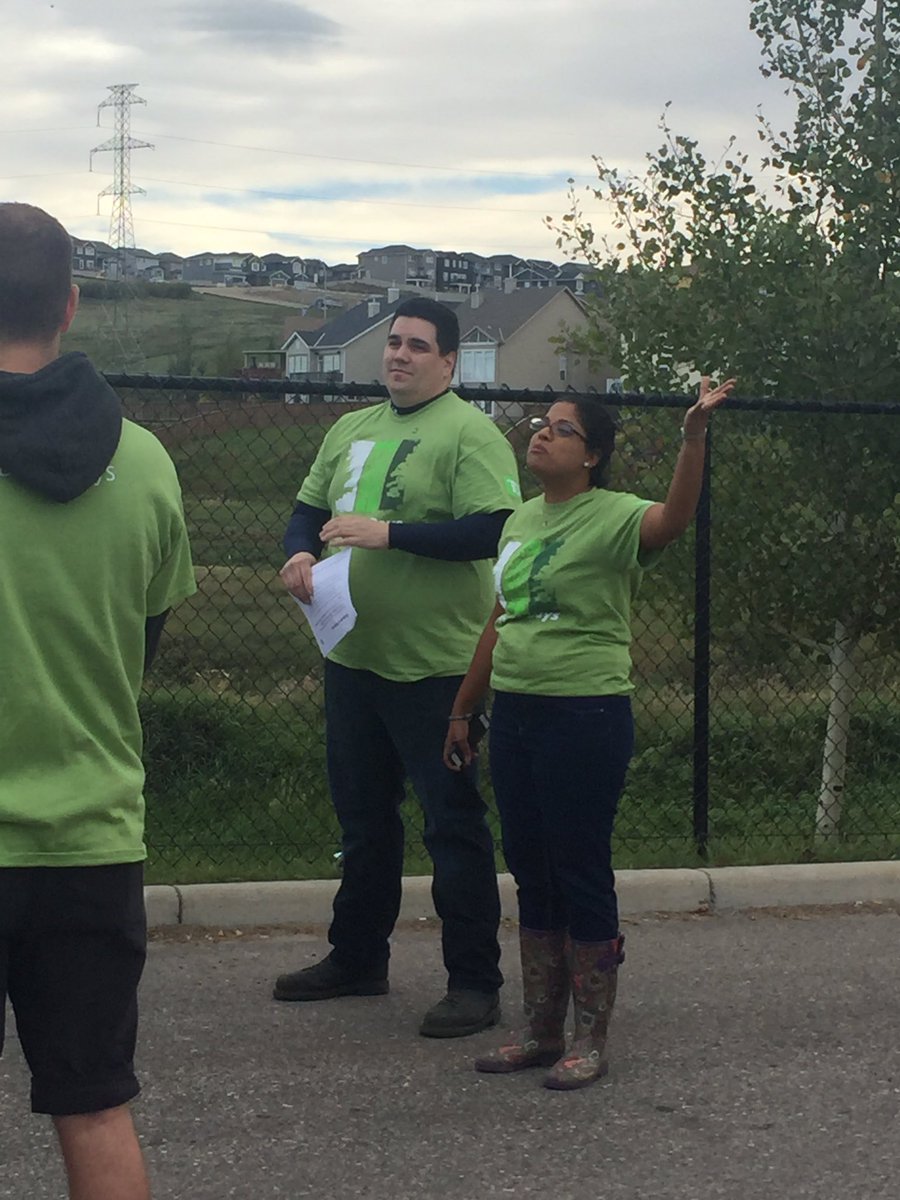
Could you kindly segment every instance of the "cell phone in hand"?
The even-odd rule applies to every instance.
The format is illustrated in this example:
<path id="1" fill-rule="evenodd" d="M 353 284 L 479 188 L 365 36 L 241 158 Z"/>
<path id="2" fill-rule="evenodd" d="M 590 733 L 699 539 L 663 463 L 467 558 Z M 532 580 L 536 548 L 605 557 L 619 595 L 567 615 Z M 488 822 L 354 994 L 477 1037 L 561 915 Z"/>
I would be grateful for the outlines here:
<path id="1" fill-rule="evenodd" d="M 486 712 L 482 711 L 473 714 L 468 723 L 467 730 L 467 738 L 470 748 L 475 751 L 488 729 L 490 724 L 489 718 Z M 459 769 L 464 765 L 461 757 L 457 751 L 453 749 L 449 756 L 451 763 Z"/>

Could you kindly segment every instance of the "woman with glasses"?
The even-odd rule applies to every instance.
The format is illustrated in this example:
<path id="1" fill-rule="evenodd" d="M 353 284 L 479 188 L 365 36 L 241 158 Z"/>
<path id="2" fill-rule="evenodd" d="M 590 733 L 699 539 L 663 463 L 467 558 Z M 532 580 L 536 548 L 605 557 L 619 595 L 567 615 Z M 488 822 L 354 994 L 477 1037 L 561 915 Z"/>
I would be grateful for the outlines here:
<path id="1" fill-rule="evenodd" d="M 614 421 L 598 399 L 580 397 L 553 403 L 546 416 L 533 418 L 526 462 L 544 490 L 508 518 L 501 536 L 495 574 L 499 599 L 452 707 L 444 759 L 450 770 L 472 761 L 469 724 L 491 684 L 495 690 L 490 739 L 491 772 L 501 820 L 505 856 L 518 890 L 526 1030 L 474 1063 L 479 1072 L 506 1073 L 537 1066 L 550 1067 L 543 1085 L 558 1090 L 581 1088 L 607 1074 L 606 1041 L 623 949 L 611 861 L 612 826 L 633 746 L 630 673 L 631 605 L 645 568 L 665 546 L 681 536 L 693 519 L 701 488 L 707 426 L 711 413 L 733 391 L 734 379 L 712 389 L 704 377 L 697 402 L 685 413 L 681 447 L 665 502 L 657 503 L 606 488 L 615 435 Z M 566 1054 L 563 1028 L 572 996 L 576 1034 Z"/>

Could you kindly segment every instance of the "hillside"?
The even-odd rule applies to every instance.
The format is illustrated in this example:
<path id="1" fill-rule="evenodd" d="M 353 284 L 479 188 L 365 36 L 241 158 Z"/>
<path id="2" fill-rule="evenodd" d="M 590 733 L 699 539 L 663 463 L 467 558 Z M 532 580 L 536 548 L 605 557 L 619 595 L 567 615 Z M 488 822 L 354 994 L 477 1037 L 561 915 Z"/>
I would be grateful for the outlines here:
<path id="1" fill-rule="evenodd" d="M 284 325 L 293 311 L 284 305 L 240 303 L 219 296 L 194 294 L 189 300 L 132 298 L 125 311 L 120 303 L 118 315 L 120 336 L 113 336 L 114 304 L 110 301 L 83 299 L 71 331 L 63 337 L 62 350 L 81 350 L 90 355 L 98 369 L 112 371 L 125 369 L 156 374 L 191 374 L 230 375 L 242 365 L 243 351 L 273 348 L 282 345 Z"/>

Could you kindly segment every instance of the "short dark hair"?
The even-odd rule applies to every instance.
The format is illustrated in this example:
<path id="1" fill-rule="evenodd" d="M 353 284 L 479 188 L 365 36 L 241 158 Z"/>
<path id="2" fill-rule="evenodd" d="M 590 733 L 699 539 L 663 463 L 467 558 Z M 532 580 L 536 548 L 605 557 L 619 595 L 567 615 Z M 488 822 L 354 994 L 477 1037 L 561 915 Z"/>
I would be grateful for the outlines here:
<path id="1" fill-rule="evenodd" d="M 1 343 L 49 341 L 58 333 L 64 319 L 71 287 L 72 243 L 68 234 L 59 222 L 41 209 L 25 203 L 1 202 L 0 207 L 0 339 Z"/>
<path id="2" fill-rule="evenodd" d="M 617 425 L 615 417 L 599 400 L 587 395 L 579 395 L 570 397 L 561 397 L 574 405 L 586 435 L 586 449 L 599 455 L 599 462 L 589 471 L 589 480 L 592 487 L 604 488 L 608 485 L 611 459 L 615 448 L 615 440 Z"/>
<path id="3" fill-rule="evenodd" d="M 442 356 L 458 350 L 460 338 L 459 322 L 455 312 L 446 305 L 429 298 L 414 296 L 401 302 L 392 316 L 390 329 L 399 317 L 421 318 L 435 326 L 437 346 Z"/>

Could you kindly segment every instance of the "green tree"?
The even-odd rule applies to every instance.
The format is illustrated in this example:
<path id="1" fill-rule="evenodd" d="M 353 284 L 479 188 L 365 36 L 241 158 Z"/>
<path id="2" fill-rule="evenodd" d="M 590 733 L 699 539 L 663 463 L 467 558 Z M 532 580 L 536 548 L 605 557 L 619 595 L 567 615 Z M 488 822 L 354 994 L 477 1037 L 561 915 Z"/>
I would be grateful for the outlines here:
<path id="1" fill-rule="evenodd" d="M 620 361 L 629 388 L 685 390 L 697 371 L 737 374 L 743 392 L 813 400 L 894 401 L 900 392 L 898 252 L 900 248 L 900 0 L 755 0 L 749 18 L 763 45 L 763 72 L 781 77 L 797 103 L 793 129 L 777 133 L 761 118 L 759 133 L 766 153 L 758 176 L 732 140 L 718 161 L 709 162 L 694 139 L 674 133 L 664 117 L 662 147 L 649 155 L 643 178 L 625 178 L 599 157 L 594 197 L 612 205 L 616 238 L 598 239 L 575 192 L 558 228 L 560 246 L 573 247 L 596 267 L 602 287 L 581 352 Z M 773 636 L 750 630 L 757 654 L 783 655 L 799 643 L 830 656 L 829 701 L 816 827 L 823 837 L 835 833 L 841 816 L 856 661 L 861 638 L 875 638 L 893 652 L 899 646 L 895 604 L 900 591 L 900 422 L 890 420 L 877 434 L 858 416 L 813 424 L 761 416 L 741 445 L 743 478 L 767 478 L 777 460 L 781 476 L 804 480 L 804 491 L 786 501 L 779 487 L 754 492 L 752 519 L 737 494 L 729 498 L 729 518 L 741 527 L 733 562 L 717 553 L 717 578 L 735 583 L 730 599 L 736 628 L 762 620 Z M 746 598 L 752 586 L 752 618 Z"/>

